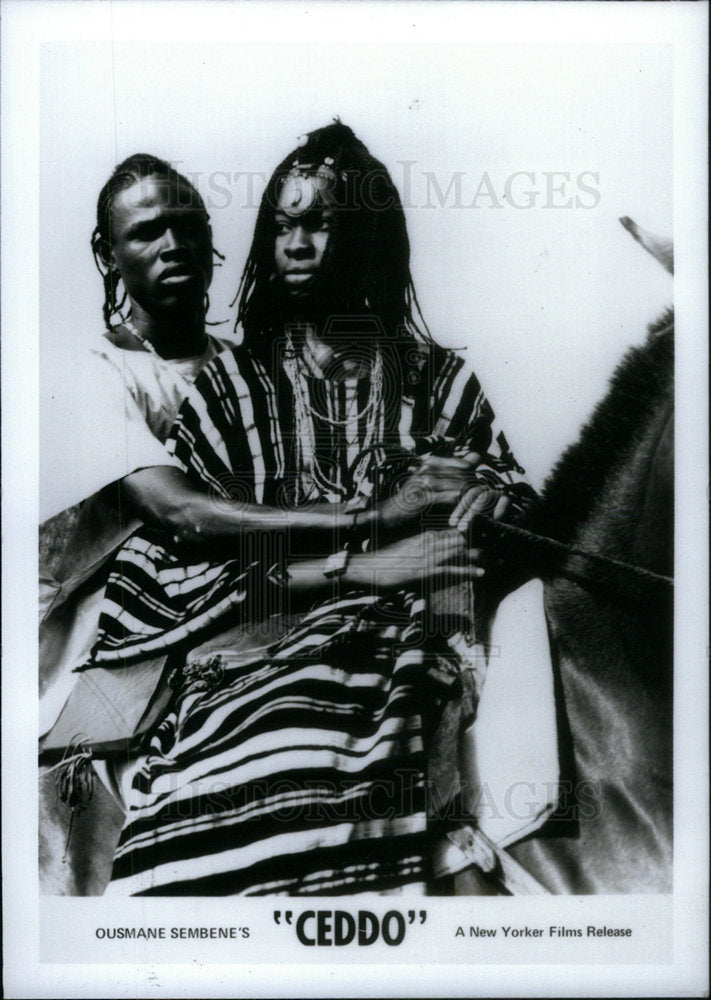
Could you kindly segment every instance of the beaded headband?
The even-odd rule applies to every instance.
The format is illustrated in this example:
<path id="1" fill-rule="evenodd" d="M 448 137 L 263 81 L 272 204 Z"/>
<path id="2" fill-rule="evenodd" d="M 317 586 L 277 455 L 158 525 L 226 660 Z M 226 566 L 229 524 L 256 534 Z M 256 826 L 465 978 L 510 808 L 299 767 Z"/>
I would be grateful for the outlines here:
<path id="1" fill-rule="evenodd" d="M 319 204 L 329 206 L 335 203 L 335 191 L 337 176 L 334 167 L 334 157 L 326 156 L 320 165 L 308 162 L 300 162 L 298 158 L 293 161 L 292 168 L 285 177 L 279 196 L 279 209 L 291 217 L 300 216 L 312 210 Z M 345 174 L 341 173 L 342 179 L 345 179 Z M 306 143 L 300 141 L 300 146 Z"/>

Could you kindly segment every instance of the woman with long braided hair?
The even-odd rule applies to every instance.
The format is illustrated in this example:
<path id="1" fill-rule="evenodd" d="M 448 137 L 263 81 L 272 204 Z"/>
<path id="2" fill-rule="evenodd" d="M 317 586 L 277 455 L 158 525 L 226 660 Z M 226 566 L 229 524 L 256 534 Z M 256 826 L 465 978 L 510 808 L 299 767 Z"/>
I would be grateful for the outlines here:
<path id="1" fill-rule="evenodd" d="M 240 289 L 238 315 L 244 342 L 207 365 L 184 404 L 169 438 L 169 448 L 195 490 L 209 490 L 215 514 L 193 522 L 193 533 L 171 542 L 156 526 L 138 531 L 122 549 L 109 578 L 92 666 L 132 663 L 168 650 L 174 666 L 175 700 L 151 738 L 147 754 L 119 776 L 128 813 L 115 858 L 110 891 L 143 895 L 278 894 L 307 895 L 421 890 L 431 877 L 430 852 L 436 824 L 427 814 L 426 756 L 443 702 L 459 685 L 460 663 L 449 629 L 430 615 L 430 596 L 443 582 L 469 584 L 484 577 L 483 554 L 460 529 L 456 503 L 468 491 L 466 521 L 476 509 L 516 516 L 532 496 L 475 377 L 457 355 L 434 344 L 419 314 L 409 268 L 409 246 L 402 204 L 387 171 L 345 125 L 336 123 L 306 136 L 273 174 L 263 197 Z M 242 527 L 216 548 L 215 519 L 237 507 Z"/>

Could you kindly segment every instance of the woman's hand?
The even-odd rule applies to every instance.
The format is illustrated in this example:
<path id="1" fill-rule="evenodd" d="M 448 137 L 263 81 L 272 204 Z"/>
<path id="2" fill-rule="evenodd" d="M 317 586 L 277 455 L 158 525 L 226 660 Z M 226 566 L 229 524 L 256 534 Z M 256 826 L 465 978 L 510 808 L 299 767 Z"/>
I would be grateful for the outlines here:
<path id="1" fill-rule="evenodd" d="M 414 529 L 424 513 L 447 513 L 456 505 L 463 491 L 471 484 L 475 471 L 481 460 L 481 456 L 473 451 L 460 456 L 427 456 L 417 469 L 404 477 L 397 492 L 377 506 L 378 526 L 391 534 Z"/>
<path id="2" fill-rule="evenodd" d="M 469 535 L 471 527 L 479 516 L 486 515 L 495 520 L 499 520 L 503 518 L 509 506 L 510 500 L 502 491 L 481 485 L 477 485 L 468 490 L 461 498 L 449 518 L 449 526 L 459 531 L 465 536 Z"/>
<path id="3" fill-rule="evenodd" d="M 439 586 L 481 578 L 485 572 L 482 564 L 482 550 L 470 547 L 462 532 L 448 529 L 439 531 L 427 531 L 406 538 L 368 554 L 355 556 L 351 560 L 348 572 L 348 582 L 369 589 L 388 590 L 411 586 L 419 587 L 435 583 Z"/>

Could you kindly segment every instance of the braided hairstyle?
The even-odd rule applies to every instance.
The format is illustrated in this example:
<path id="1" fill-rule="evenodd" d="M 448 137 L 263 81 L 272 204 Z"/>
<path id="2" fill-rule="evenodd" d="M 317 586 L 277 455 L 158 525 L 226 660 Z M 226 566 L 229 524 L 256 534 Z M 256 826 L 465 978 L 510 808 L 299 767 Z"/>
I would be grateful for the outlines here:
<path id="1" fill-rule="evenodd" d="M 314 175 L 325 166 L 332 179 L 329 203 L 334 210 L 330 237 L 320 271 L 313 285 L 312 306 L 317 318 L 355 316 L 376 325 L 379 331 L 403 346 L 414 341 L 432 341 L 419 308 L 409 267 L 410 249 L 401 199 L 385 166 L 373 157 L 351 129 L 336 119 L 334 123 L 304 136 L 300 145 L 279 164 L 268 184 L 260 204 L 251 248 L 238 291 L 237 325 L 242 324 L 245 345 L 263 358 L 293 306 L 274 284 L 275 213 L 284 182 L 296 167 Z"/>
<path id="2" fill-rule="evenodd" d="M 187 186 L 193 194 L 207 221 L 209 217 L 202 198 L 194 186 L 167 162 L 150 154 L 136 153 L 121 162 L 101 190 L 97 204 L 97 223 L 91 235 L 91 246 L 96 266 L 103 279 L 104 291 L 103 317 L 107 330 L 111 331 L 113 317 L 121 312 L 126 300 L 126 291 L 118 300 L 118 289 L 121 276 L 113 261 L 111 249 L 112 245 L 112 202 L 120 192 L 129 188 L 134 184 L 148 177 L 157 176 L 165 178 L 171 187 Z"/>

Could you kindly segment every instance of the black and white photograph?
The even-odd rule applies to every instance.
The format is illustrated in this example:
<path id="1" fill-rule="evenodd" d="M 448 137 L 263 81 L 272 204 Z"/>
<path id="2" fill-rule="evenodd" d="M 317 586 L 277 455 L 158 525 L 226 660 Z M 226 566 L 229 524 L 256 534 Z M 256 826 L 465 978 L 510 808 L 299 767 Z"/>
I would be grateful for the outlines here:
<path id="1" fill-rule="evenodd" d="M 703 995 L 707 989 L 708 863 L 707 4 L 483 3 L 89 2 L 3 3 L 3 368 L 4 484 L 3 831 L 6 996 L 515 995 Z"/>

